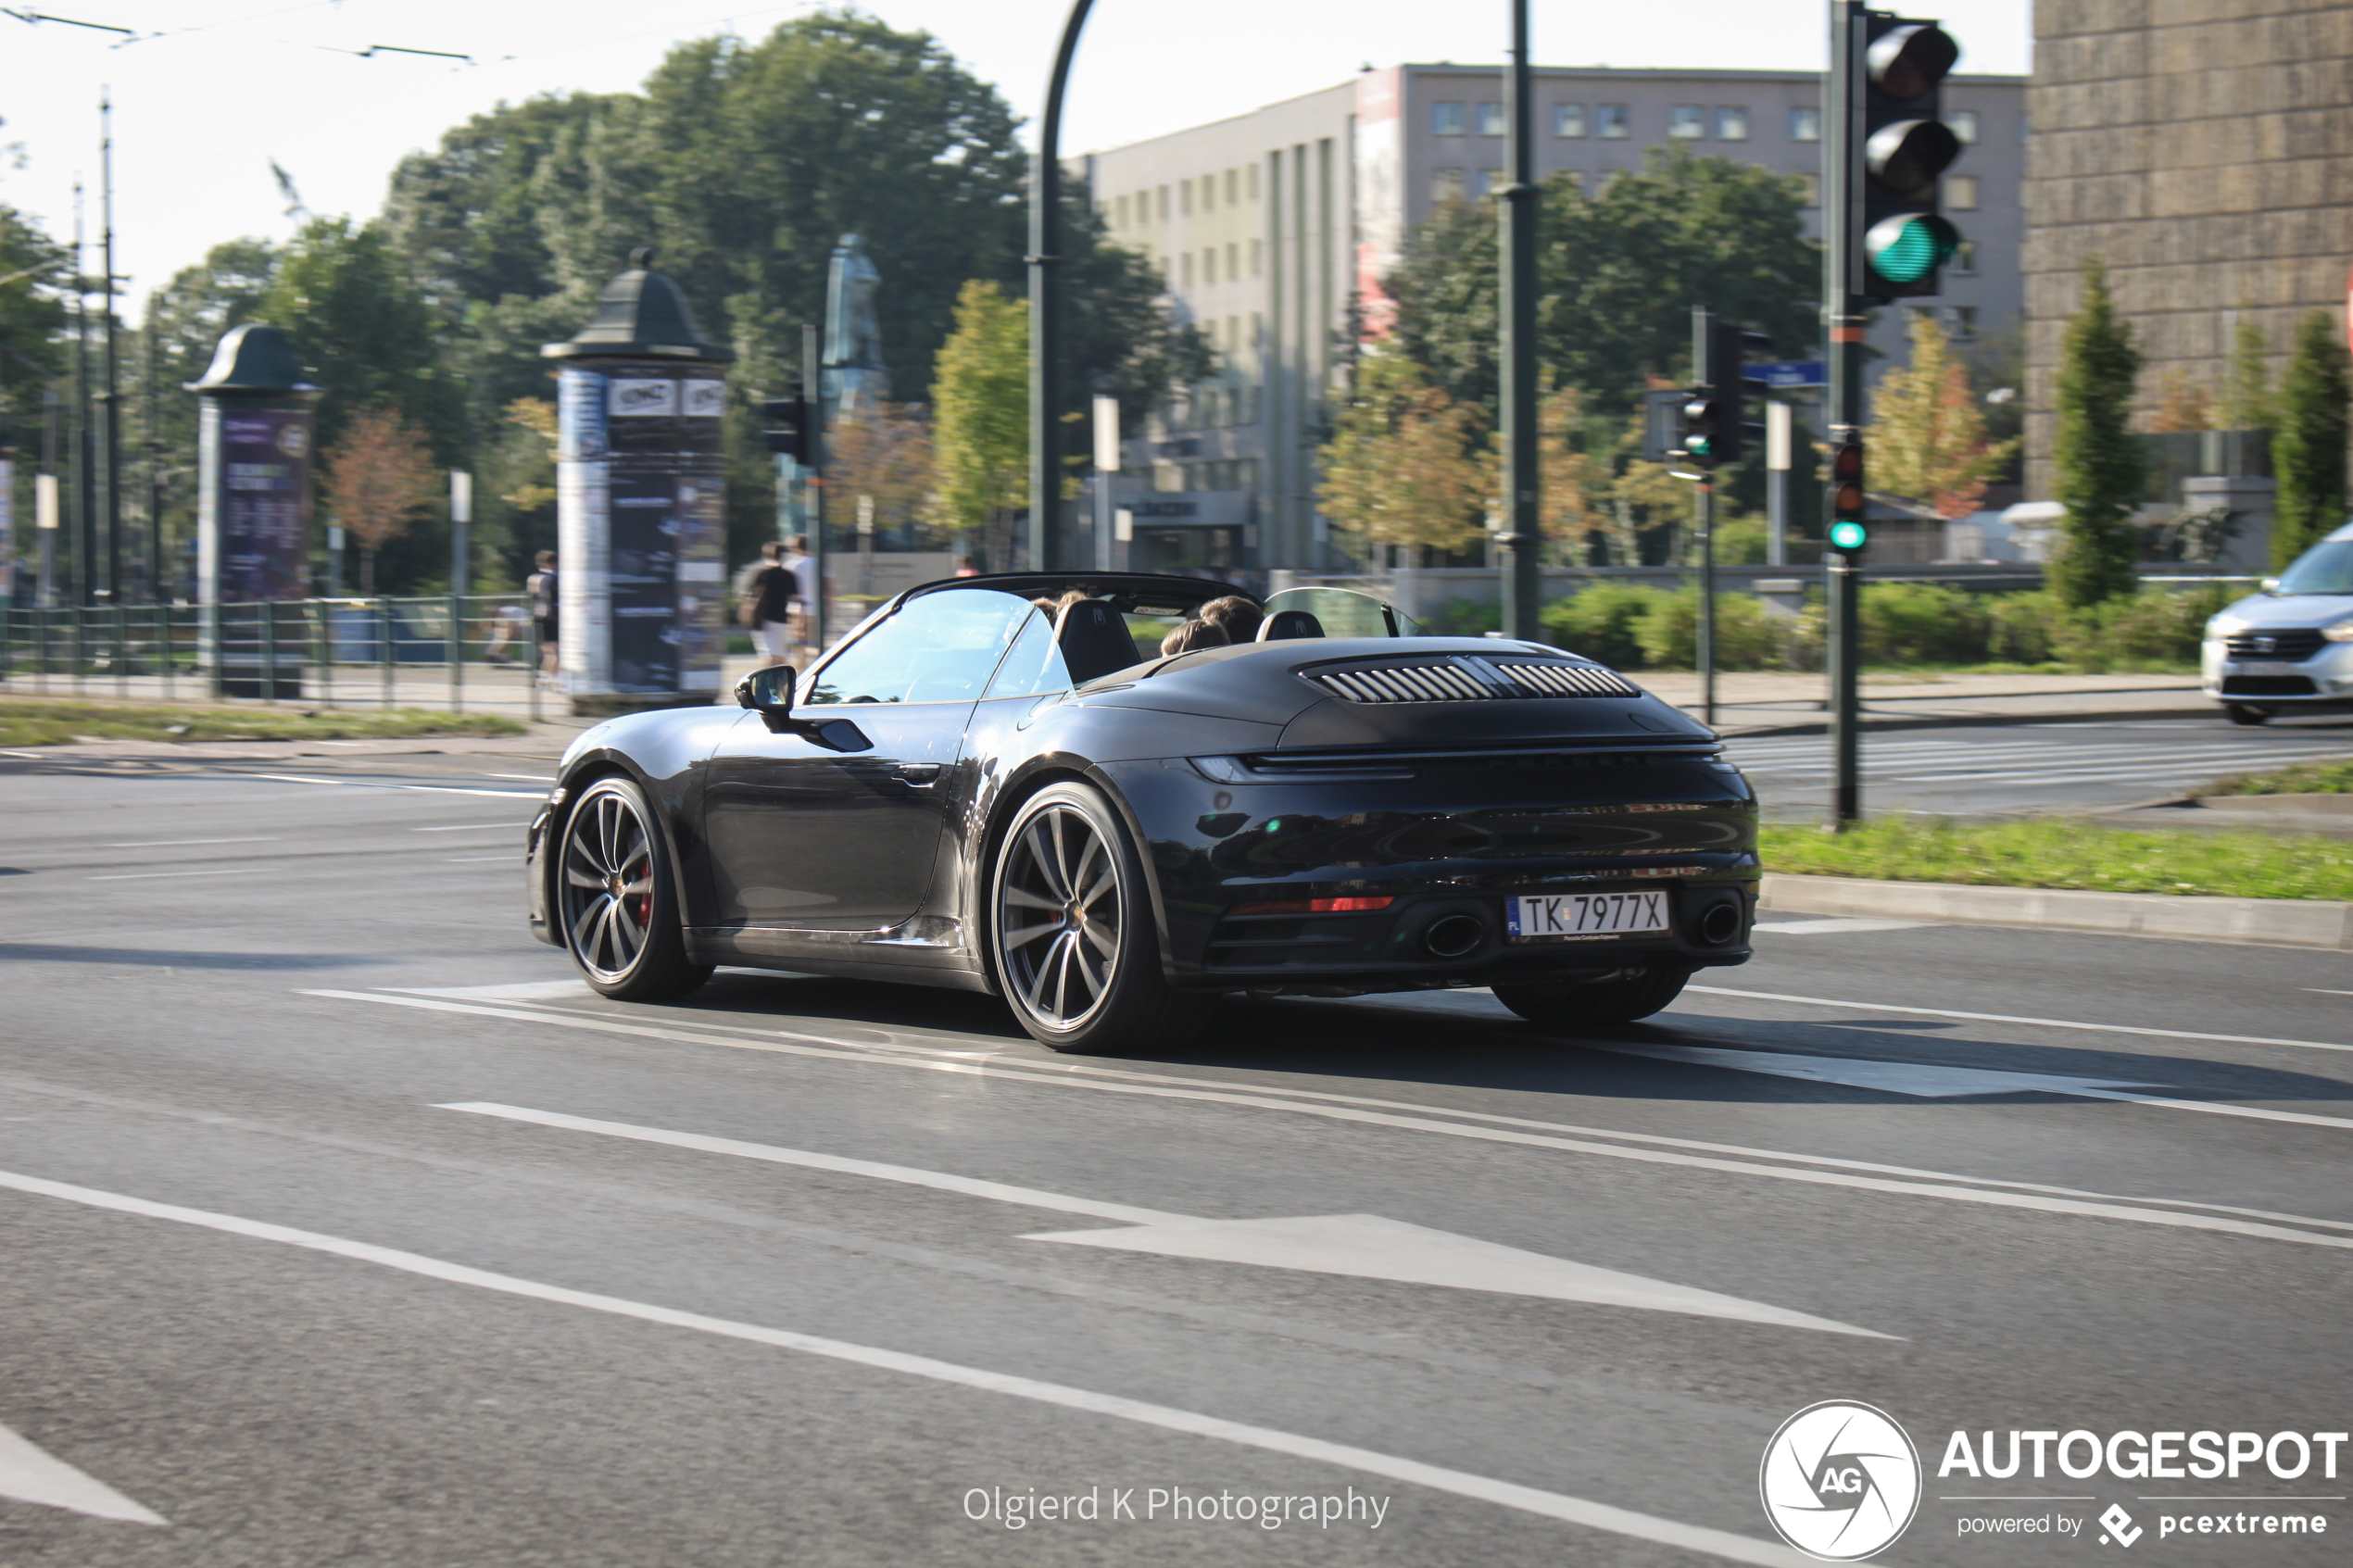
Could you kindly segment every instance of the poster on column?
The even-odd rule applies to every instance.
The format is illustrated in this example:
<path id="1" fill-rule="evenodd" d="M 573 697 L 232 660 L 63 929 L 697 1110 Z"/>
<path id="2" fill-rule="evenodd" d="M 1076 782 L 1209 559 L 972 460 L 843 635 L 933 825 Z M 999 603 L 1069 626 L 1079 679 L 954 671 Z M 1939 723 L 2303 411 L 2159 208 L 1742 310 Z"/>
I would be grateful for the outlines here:
<path id="1" fill-rule="evenodd" d="M 228 603 L 302 598 L 308 595 L 311 491 L 309 476 L 312 412 L 308 408 L 274 409 L 223 408 L 220 424 L 218 602 Z"/>
<path id="2" fill-rule="evenodd" d="M 611 609 L 611 685 L 616 691 L 656 693 L 717 689 L 724 645 L 724 461 L 719 442 L 724 383 L 687 367 L 628 366 L 610 371 L 605 406 L 610 478 L 609 576 Z"/>

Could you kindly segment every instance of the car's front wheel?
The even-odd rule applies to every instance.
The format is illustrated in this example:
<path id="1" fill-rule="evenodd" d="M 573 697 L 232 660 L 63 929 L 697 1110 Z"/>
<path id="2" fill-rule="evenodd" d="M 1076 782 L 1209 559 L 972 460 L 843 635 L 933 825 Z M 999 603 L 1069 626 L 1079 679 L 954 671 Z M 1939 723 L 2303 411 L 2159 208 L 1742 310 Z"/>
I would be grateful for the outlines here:
<path id="1" fill-rule="evenodd" d="M 568 949 L 592 988 L 622 1000 L 659 1000 L 687 995 L 710 978 L 714 966 L 690 962 L 686 950 L 669 849 L 641 789 L 629 779 L 609 776 L 585 790 L 566 822 L 559 872 L 559 908 Z"/>
<path id="2" fill-rule="evenodd" d="M 2246 726 L 2256 726 L 2264 724 L 2272 714 L 2272 709 L 2245 704 L 2233 703 L 2224 705 L 2224 714 L 2232 724 Z"/>
<path id="3" fill-rule="evenodd" d="M 1623 970 L 1607 978 L 1579 984 L 1497 984 L 1492 990 L 1498 1000 L 1526 1020 L 1543 1025 L 1561 1028 L 1629 1022 L 1653 1015 L 1674 1002 L 1692 973 L 1681 967 L 1661 967 Z"/>
<path id="4" fill-rule="evenodd" d="M 1021 1024 L 1039 1042 L 1058 1051 L 1145 1051 L 1176 1041 L 1199 1027 L 1214 1001 L 1172 989 L 1163 973 L 1157 924 L 1139 857 L 1123 821 L 1100 792 L 1081 783 L 1052 784 L 1025 802 L 999 845 L 991 878 L 991 950 L 998 981 Z"/>

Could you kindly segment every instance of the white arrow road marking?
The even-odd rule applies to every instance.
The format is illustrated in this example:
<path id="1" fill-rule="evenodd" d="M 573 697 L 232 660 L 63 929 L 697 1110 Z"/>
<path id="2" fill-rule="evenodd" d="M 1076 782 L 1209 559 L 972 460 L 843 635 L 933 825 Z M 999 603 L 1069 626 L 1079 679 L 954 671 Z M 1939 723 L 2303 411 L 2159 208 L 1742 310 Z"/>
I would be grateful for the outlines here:
<path id="1" fill-rule="evenodd" d="M 63 1509 L 102 1518 L 157 1525 L 168 1525 L 168 1521 L 88 1474 L 49 1454 L 6 1426 L 0 1426 L 0 1498 Z"/>
<path id="2" fill-rule="evenodd" d="M 1595 1529 L 1657 1542 L 1763 1568 L 1810 1568 L 1810 1560 L 1774 1543 L 1402 1457 L 1114 1395 L 849 1342 L 757 1325 L 533 1281 L 348 1239 L 0 1171 L 0 1186 L 96 1208 L 175 1222 L 371 1263 L 427 1278 L 747 1341 L 1320 1462 Z"/>
<path id="3" fill-rule="evenodd" d="M 1235 1221 L 1183 1218 L 1123 1229 L 1038 1233 L 1023 1238 L 1100 1248 L 1674 1312 L 1891 1339 L 1894 1336 L 1755 1302 L 1563 1260 L 1369 1213 Z"/>
<path id="4" fill-rule="evenodd" d="M 1880 1338 L 1898 1337 L 1742 1298 L 1579 1263 L 1374 1215 L 1360 1214 L 1236 1221 L 1212 1220 L 878 1162 L 485 1102 L 465 1102 L 435 1107 L 542 1125 L 930 1187 L 1029 1207 L 1116 1220 L 1128 1228 L 1038 1234 L 1023 1237 L 1180 1257 L 1660 1311 Z"/>

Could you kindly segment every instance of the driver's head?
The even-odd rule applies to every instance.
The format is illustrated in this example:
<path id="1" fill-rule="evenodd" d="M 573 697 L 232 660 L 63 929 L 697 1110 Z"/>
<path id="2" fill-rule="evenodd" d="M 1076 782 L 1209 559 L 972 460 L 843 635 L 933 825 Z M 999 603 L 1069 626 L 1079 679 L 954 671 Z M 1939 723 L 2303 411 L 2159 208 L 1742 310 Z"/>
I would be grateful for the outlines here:
<path id="1" fill-rule="evenodd" d="M 1264 613 L 1252 600 L 1239 596 L 1227 596 L 1209 602 L 1200 609 L 1199 618 L 1222 632 L 1228 643 L 1242 643 L 1254 641 Z"/>

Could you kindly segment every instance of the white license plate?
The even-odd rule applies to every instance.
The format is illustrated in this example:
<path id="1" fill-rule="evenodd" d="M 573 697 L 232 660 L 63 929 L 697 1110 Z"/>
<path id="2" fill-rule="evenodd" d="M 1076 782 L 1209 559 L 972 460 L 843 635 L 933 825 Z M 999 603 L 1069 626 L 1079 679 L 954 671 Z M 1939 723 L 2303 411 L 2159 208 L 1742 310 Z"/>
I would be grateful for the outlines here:
<path id="1" fill-rule="evenodd" d="M 2261 674 L 2289 674 L 2300 672 L 2300 666 L 2294 662 L 2280 660 L 2261 660 L 2244 659 L 2232 661 L 2230 668 L 2233 673 Z"/>
<path id="2" fill-rule="evenodd" d="M 1506 900 L 1507 935 L 1512 941 L 1526 941 L 1661 933 L 1670 930 L 1665 889 L 1627 892 L 1514 897 Z"/>

